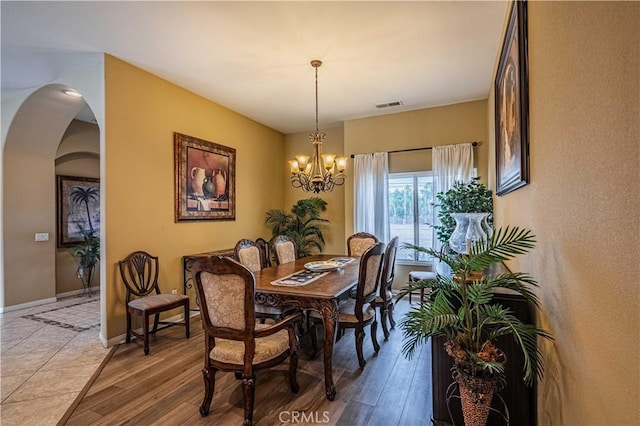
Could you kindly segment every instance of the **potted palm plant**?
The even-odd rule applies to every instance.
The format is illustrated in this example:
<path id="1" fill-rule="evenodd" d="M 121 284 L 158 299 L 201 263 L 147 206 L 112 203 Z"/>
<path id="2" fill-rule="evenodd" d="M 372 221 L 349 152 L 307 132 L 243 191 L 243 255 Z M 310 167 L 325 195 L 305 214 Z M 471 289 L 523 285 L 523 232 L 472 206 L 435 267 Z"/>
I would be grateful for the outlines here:
<path id="1" fill-rule="evenodd" d="M 319 197 L 310 197 L 312 198 L 298 200 L 293 206 L 290 213 L 277 209 L 268 210 L 266 213 L 265 223 L 272 226 L 272 239 L 279 235 L 286 235 L 290 237 L 294 240 L 297 252 L 295 257 L 300 258 L 310 256 L 314 250 L 321 252 L 325 243 L 322 230 L 320 225 L 329 223 L 328 220 L 320 217 L 321 213 L 326 211 L 327 202 Z"/>
<path id="2" fill-rule="evenodd" d="M 83 241 L 74 247 L 74 256 L 78 257 L 79 261 L 77 271 L 77 275 L 83 285 L 84 290 L 83 294 L 91 295 L 92 289 L 91 289 L 95 271 L 95 268 L 99 261 L 100 255 L 100 240 L 99 236 L 95 235 L 95 231 L 87 231 L 82 228 Z"/>
<path id="3" fill-rule="evenodd" d="M 505 289 L 517 292 L 533 305 L 539 308 L 539 301 L 530 288 L 537 286 L 536 279 L 525 273 L 490 273 L 490 268 L 496 264 L 526 253 L 535 246 L 535 238 L 529 230 L 508 227 L 496 231 L 492 237 L 475 243 L 467 254 L 455 254 L 404 244 L 405 248 L 425 252 L 447 264 L 453 270 L 453 276 L 436 275 L 436 278 L 412 283 L 399 294 L 399 299 L 410 291 L 425 289 L 431 290 L 431 298 L 409 312 L 400 324 L 404 334 L 403 352 L 408 358 L 412 357 L 418 345 L 425 343 L 431 336 L 445 336 L 445 351 L 454 359 L 454 377 L 459 387 L 465 425 L 485 425 L 493 395 L 504 383 L 505 355 L 495 344 L 499 336 L 512 336 L 524 356 L 523 377 L 525 384 L 532 385 L 543 373 L 541 354 L 537 345 L 538 337 L 552 340 L 552 335 L 532 324 L 523 323 L 508 309 L 493 300 L 494 290 Z"/>

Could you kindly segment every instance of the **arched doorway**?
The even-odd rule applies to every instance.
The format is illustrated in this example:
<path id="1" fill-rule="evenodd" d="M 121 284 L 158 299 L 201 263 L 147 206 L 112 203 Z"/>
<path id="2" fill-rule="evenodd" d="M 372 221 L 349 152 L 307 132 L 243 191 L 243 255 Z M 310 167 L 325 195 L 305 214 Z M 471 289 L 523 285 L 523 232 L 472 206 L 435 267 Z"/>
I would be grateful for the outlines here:
<path id="1" fill-rule="evenodd" d="M 65 254 L 68 262 L 69 250 L 60 250 L 57 246 L 56 231 L 56 175 L 60 172 L 79 176 L 87 173 L 99 178 L 100 130 L 96 123 L 81 122 L 75 119 L 81 111 L 91 111 L 84 98 L 66 95 L 68 87 L 60 84 L 50 84 L 35 91 L 23 102 L 12 120 L 3 149 L 3 217 L 4 311 L 56 301 L 56 295 L 71 291 L 68 287 L 58 285 L 59 275 L 68 272 L 69 266 L 64 264 Z"/>

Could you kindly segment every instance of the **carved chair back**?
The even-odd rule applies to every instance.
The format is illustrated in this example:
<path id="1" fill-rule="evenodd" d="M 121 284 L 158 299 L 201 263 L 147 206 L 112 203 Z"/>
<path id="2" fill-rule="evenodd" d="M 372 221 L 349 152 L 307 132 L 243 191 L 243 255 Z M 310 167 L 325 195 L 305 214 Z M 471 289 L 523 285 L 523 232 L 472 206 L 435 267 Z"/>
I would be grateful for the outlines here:
<path id="1" fill-rule="evenodd" d="M 396 236 L 389 241 L 385 250 L 381 279 L 380 290 L 380 295 L 383 300 L 387 300 L 391 298 L 389 292 L 393 281 L 395 272 L 395 261 L 398 248 L 398 237 Z"/>
<path id="2" fill-rule="evenodd" d="M 257 244 L 253 240 L 245 239 L 241 239 L 236 244 L 234 250 L 238 261 L 243 265 L 248 267 L 251 271 L 255 272 L 261 270 L 263 267 L 261 252 Z"/>
<path id="3" fill-rule="evenodd" d="M 374 300 L 377 294 L 383 262 L 384 254 L 384 243 L 378 242 L 369 248 L 363 253 L 360 261 L 358 281 L 356 292 L 355 315 L 359 321 L 363 321 L 363 309 L 365 304 Z"/>
<path id="4" fill-rule="evenodd" d="M 369 233 L 363 232 L 358 232 L 348 237 L 347 242 L 348 255 L 357 257 L 361 256 L 368 248 L 379 242 L 379 239 L 374 235 Z"/>
<path id="5" fill-rule="evenodd" d="M 272 245 L 275 258 L 277 265 L 296 261 L 296 246 L 294 241 L 291 237 L 284 235 L 278 235 L 273 241 Z"/>
<path id="6" fill-rule="evenodd" d="M 245 342 L 247 351 L 252 351 L 254 348 L 252 343 L 255 326 L 254 297 L 255 289 L 255 277 L 249 268 L 228 257 L 217 256 L 200 259 L 196 262 L 192 269 L 198 295 L 201 305 L 201 312 L 203 327 L 209 338 L 221 337 L 232 340 L 240 340 Z"/>
<path id="7" fill-rule="evenodd" d="M 150 296 L 155 290 L 155 294 L 160 294 L 158 283 L 159 266 L 158 257 L 150 254 L 144 251 L 135 251 L 119 262 L 119 267 L 122 279 L 127 290 L 126 300 L 127 304 L 131 299 L 132 294 L 137 297 L 141 297 Z"/>

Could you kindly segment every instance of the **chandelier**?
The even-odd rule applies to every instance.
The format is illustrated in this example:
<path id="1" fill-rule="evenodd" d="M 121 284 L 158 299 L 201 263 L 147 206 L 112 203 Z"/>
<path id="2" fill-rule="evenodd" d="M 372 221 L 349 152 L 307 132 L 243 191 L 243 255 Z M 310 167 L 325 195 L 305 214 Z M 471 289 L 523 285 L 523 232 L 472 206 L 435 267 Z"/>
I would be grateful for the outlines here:
<path id="1" fill-rule="evenodd" d="M 290 180 L 294 188 L 302 188 L 306 193 L 311 191 L 315 193 L 332 191 L 335 186 L 339 186 L 343 184 L 346 176 L 344 172 L 346 168 L 347 157 L 338 157 L 334 154 L 322 154 L 322 142 L 326 137 L 325 133 L 318 132 L 318 68 L 323 63 L 319 60 L 311 60 L 311 66 L 315 68 L 315 119 L 316 124 L 315 131 L 309 134 L 309 138 L 313 144 L 313 149 L 312 156 L 304 155 L 294 155 L 295 159 L 289 161 L 291 174 Z"/>

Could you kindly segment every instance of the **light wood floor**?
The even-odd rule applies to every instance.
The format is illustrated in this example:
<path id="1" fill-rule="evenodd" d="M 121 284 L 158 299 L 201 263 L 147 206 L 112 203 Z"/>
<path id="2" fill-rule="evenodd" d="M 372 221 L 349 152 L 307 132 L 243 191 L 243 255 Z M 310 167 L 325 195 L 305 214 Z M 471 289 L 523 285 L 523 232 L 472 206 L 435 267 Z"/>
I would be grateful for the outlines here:
<path id="1" fill-rule="evenodd" d="M 368 327 L 364 350 L 367 363 L 363 371 L 358 366 L 353 333 L 348 331 L 336 344 L 334 354 L 334 381 L 338 392 L 335 401 L 325 399 L 322 356 L 312 360 L 308 353 L 308 338 L 302 338 L 297 376 L 300 387 L 299 394 L 291 394 L 287 382 L 288 360 L 277 368 L 257 372 L 254 420 L 255 425 L 304 424 L 361 425 L 430 425 L 431 411 L 431 361 L 429 345 L 423 345 L 410 362 L 401 353 L 402 333 L 399 327 L 392 331 L 388 341 L 384 342 L 382 331 L 378 325 L 378 338 L 381 348 L 378 357 L 374 356 Z M 204 353 L 203 334 L 199 317 L 194 317 L 191 326 L 191 339 L 184 339 L 184 328 L 176 327 L 161 331 L 151 341 L 149 355 L 145 357 L 139 341 L 121 345 L 116 351 L 69 419 L 66 425 L 111 425 L 120 424 L 143 425 L 241 425 L 243 417 L 243 407 L 241 386 L 232 373 L 217 373 L 215 393 L 209 417 L 201 417 L 198 410 L 205 392 L 201 372 Z M 405 299 L 395 306 L 397 323 L 410 306 Z"/>

